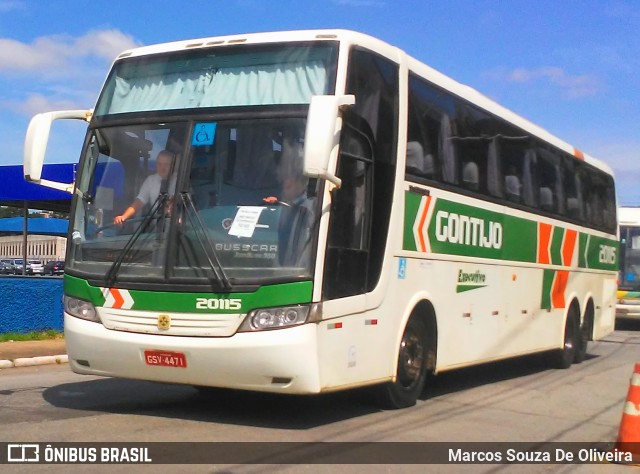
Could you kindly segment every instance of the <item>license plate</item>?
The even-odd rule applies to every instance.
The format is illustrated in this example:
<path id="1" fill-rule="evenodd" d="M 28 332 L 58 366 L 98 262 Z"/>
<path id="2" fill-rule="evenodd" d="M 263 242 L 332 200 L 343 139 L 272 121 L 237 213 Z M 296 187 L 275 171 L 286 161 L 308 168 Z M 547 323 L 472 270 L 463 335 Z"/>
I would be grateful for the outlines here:
<path id="1" fill-rule="evenodd" d="M 144 350 L 145 361 L 147 365 L 186 368 L 187 366 L 186 357 L 184 353 L 167 351 L 151 350 Z"/>

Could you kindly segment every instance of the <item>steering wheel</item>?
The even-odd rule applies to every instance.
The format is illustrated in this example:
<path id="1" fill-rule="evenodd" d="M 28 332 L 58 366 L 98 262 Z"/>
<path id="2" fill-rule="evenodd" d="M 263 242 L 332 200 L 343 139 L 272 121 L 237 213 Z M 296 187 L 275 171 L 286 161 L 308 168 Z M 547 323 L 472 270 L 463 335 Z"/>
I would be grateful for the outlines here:
<path id="1" fill-rule="evenodd" d="M 142 221 L 146 217 L 136 217 L 128 219 L 121 224 L 111 223 L 98 227 L 93 230 L 92 235 L 94 237 L 99 233 L 103 231 L 108 229 L 115 228 L 121 229 L 125 224 L 130 223 Z"/>

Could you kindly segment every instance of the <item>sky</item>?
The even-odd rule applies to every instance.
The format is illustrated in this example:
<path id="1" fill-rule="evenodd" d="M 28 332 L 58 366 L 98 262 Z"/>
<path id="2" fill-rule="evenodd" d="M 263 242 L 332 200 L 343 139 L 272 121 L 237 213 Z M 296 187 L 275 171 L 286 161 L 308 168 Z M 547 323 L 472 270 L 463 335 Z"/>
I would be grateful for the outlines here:
<path id="1" fill-rule="evenodd" d="M 381 38 L 454 79 L 472 87 L 577 148 L 608 163 L 616 175 L 618 200 L 621 205 L 640 205 L 640 1 L 633 0 L 241 0 L 186 2 L 176 0 L 0 0 L 0 142 L 3 146 L 0 165 L 21 164 L 25 133 L 32 114 L 52 110 L 92 108 L 114 58 L 123 50 L 142 45 L 222 35 L 268 31 L 325 28 L 347 28 Z M 47 153 L 47 163 L 77 163 L 85 125 L 81 122 L 55 129 Z"/>

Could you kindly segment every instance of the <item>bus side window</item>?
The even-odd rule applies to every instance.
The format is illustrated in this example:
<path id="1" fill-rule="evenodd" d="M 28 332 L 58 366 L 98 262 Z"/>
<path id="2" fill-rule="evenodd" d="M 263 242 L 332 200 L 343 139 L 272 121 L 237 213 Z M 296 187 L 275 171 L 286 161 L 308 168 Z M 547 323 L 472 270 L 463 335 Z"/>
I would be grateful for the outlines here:
<path id="1" fill-rule="evenodd" d="M 522 179 L 523 185 L 523 197 L 524 203 L 528 206 L 533 207 L 537 207 L 537 198 L 535 176 L 535 168 L 537 160 L 535 149 L 530 148 L 525 151 Z"/>
<path id="2" fill-rule="evenodd" d="M 489 146 L 489 190 L 491 194 L 505 199 L 511 203 L 531 205 L 531 156 L 527 155 L 528 151 L 527 147 L 531 137 L 518 130 L 506 128 L 500 130 L 492 140 Z"/>
<path id="3" fill-rule="evenodd" d="M 337 167 L 338 174 L 342 180 L 342 186 L 333 191 L 325 265 L 325 270 L 328 277 L 324 278 L 323 294 L 326 299 L 334 299 L 359 294 L 365 291 L 367 284 L 370 243 L 369 239 L 372 171 L 372 142 L 367 142 L 349 122 L 345 121 L 341 136 L 340 150 Z"/>
<path id="4" fill-rule="evenodd" d="M 603 208 L 601 199 L 599 194 L 596 189 L 590 193 L 591 195 L 587 205 L 590 207 L 591 213 L 591 219 L 592 223 L 599 227 L 603 225 Z"/>
<path id="5" fill-rule="evenodd" d="M 539 196 L 540 208 L 544 211 L 551 212 L 555 210 L 555 205 L 553 193 L 550 187 L 546 186 L 539 187 Z"/>
<path id="6" fill-rule="evenodd" d="M 408 136 L 407 150 L 406 173 L 409 177 L 422 178 L 437 181 L 441 180 L 441 164 L 443 144 L 443 130 L 442 121 L 448 118 L 443 109 L 447 107 L 447 98 L 443 97 L 442 92 L 432 85 L 410 74 L 409 84 Z M 450 132 L 446 137 L 450 136 Z"/>
<path id="7" fill-rule="evenodd" d="M 417 141 L 410 141 L 407 143 L 406 162 L 406 172 L 411 175 L 424 178 L 433 179 L 434 175 L 434 158 L 432 154 L 425 154 L 424 149 L 421 143 Z"/>
<path id="8" fill-rule="evenodd" d="M 585 207 L 587 224 L 599 228 L 605 228 L 607 232 L 615 232 L 617 221 L 616 214 L 615 193 L 613 181 L 610 177 L 588 169 L 588 171 L 583 188 L 583 193 L 585 197 Z"/>
<path id="9" fill-rule="evenodd" d="M 517 203 L 521 201 L 521 190 L 522 186 L 518 177 L 515 173 L 515 170 L 510 170 L 509 174 L 505 175 L 505 190 L 506 198 L 510 201 Z"/>
<path id="10" fill-rule="evenodd" d="M 439 148 L 442 165 L 443 180 L 448 183 L 453 184 L 457 184 L 458 165 L 457 158 L 457 152 L 452 130 L 453 128 L 450 117 L 446 114 L 444 114 L 441 119 L 440 125 Z"/>
<path id="11" fill-rule="evenodd" d="M 456 110 L 454 131 L 458 132 L 452 138 L 452 143 L 461 165 L 458 183 L 464 188 L 475 193 L 488 195 L 496 193 L 495 175 L 497 170 L 490 170 L 491 166 L 497 167 L 496 160 L 491 160 L 489 147 L 496 130 L 496 123 L 492 116 L 479 108 L 466 104 L 461 104 Z"/>
<path id="12" fill-rule="evenodd" d="M 538 192 L 538 199 L 539 207 L 542 211 L 554 213 L 561 212 L 559 205 L 560 198 L 559 179 L 559 171 L 556 165 L 556 157 L 544 149 L 540 148 L 538 150 L 537 172 Z"/>
<path id="13" fill-rule="evenodd" d="M 583 220 L 583 205 L 581 179 L 582 174 L 577 164 L 573 162 L 572 158 L 568 157 L 563 162 L 563 176 L 564 190 L 566 202 L 566 215 L 571 218 L 581 221 Z"/>
<path id="14" fill-rule="evenodd" d="M 588 168 L 583 183 L 583 192 L 585 204 L 585 214 L 586 224 L 592 227 L 601 227 L 603 224 L 603 207 L 600 196 L 600 191 L 601 185 L 599 177 Z"/>
<path id="15" fill-rule="evenodd" d="M 472 161 L 467 161 L 469 162 L 464 163 L 462 171 L 462 180 L 463 184 L 466 188 L 474 191 L 478 191 L 480 186 L 480 175 L 478 164 Z"/>
<path id="16" fill-rule="evenodd" d="M 490 195 L 495 197 L 504 198 L 506 184 L 505 180 L 505 187 L 501 181 L 500 169 L 501 171 L 500 160 L 501 147 L 500 144 L 500 136 L 497 135 L 491 139 L 488 147 L 487 170 L 487 189 Z"/>
<path id="17" fill-rule="evenodd" d="M 603 176 L 604 181 L 603 194 L 604 216 L 604 224 L 607 232 L 614 233 L 616 230 L 618 223 L 615 190 L 613 179 L 609 176 Z"/>

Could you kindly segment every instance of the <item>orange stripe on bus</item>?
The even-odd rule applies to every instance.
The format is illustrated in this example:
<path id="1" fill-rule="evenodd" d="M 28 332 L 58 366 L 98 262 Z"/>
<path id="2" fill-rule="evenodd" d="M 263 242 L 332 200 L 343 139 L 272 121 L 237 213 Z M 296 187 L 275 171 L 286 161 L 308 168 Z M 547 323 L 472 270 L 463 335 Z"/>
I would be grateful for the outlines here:
<path id="1" fill-rule="evenodd" d="M 118 309 L 122 307 L 124 303 L 124 299 L 121 294 L 119 290 L 114 288 L 109 290 L 114 298 L 114 303 L 112 307 L 116 309 Z"/>
<path id="2" fill-rule="evenodd" d="M 568 271 L 558 271 L 557 270 L 552 289 L 552 303 L 554 308 L 565 308 L 565 298 L 564 296 L 568 281 L 569 273 Z"/>
<path id="3" fill-rule="evenodd" d="M 425 243 L 423 230 L 430 204 L 431 196 L 426 196 L 426 202 L 420 220 L 419 226 L 418 228 L 419 232 L 418 233 L 420 242 L 420 249 L 422 252 L 426 252 L 426 243 Z"/>
<path id="4" fill-rule="evenodd" d="M 564 266 L 570 266 L 571 264 L 577 238 L 577 231 L 566 229 L 565 234 L 562 251 L 562 262 Z"/>
<path id="5" fill-rule="evenodd" d="M 550 264 L 550 255 L 549 248 L 551 239 L 551 235 L 553 226 L 549 224 L 539 223 L 538 226 L 538 263 L 543 264 Z"/>

